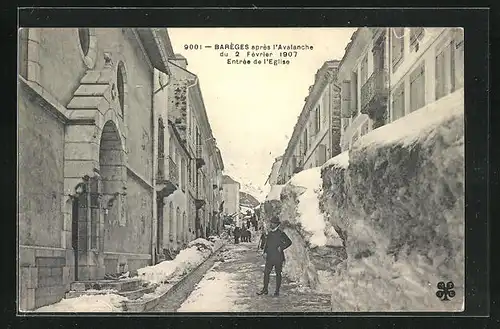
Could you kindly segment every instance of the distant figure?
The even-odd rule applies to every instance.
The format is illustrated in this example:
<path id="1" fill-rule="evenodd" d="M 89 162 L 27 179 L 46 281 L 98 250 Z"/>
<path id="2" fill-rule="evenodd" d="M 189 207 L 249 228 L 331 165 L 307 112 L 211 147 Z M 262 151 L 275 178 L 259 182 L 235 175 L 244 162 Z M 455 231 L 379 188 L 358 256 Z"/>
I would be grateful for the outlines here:
<path id="1" fill-rule="evenodd" d="M 235 244 L 239 244 L 240 234 L 241 232 L 239 227 L 235 227 L 234 232 L 234 242 Z"/>
<path id="2" fill-rule="evenodd" d="M 267 295 L 270 276 L 273 266 L 276 274 L 276 287 L 274 296 L 279 296 L 279 292 L 281 284 L 282 276 L 281 272 L 284 261 L 285 261 L 284 250 L 288 248 L 293 243 L 290 239 L 283 231 L 279 230 L 280 221 L 278 217 L 273 217 L 271 220 L 271 229 L 268 234 L 264 248 L 263 255 L 266 260 L 264 274 L 264 285 L 261 291 L 257 292 L 257 295 Z"/>

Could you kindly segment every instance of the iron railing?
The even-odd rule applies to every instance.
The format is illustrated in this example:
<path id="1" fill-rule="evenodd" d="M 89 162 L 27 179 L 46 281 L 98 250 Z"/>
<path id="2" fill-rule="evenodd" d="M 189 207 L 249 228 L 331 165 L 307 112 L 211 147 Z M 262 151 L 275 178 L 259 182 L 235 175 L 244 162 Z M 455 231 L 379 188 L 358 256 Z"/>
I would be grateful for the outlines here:
<path id="1" fill-rule="evenodd" d="M 366 112 L 366 108 L 374 98 L 387 94 L 387 70 L 375 70 L 370 77 L 361 88 L 361 106 L 362 112 Z"/>

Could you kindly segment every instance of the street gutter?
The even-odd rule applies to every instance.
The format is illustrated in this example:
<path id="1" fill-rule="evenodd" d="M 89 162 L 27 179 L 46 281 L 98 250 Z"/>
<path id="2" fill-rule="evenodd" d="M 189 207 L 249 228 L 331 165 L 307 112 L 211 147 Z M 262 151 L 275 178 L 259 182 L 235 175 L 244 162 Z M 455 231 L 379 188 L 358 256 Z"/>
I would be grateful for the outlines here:
<path id="1" fill-rule="evenodd" d="M 190 272 L 182 277 L 179 281 L 175 282 L 171 287 L 160 295 L 150 300 L 143 301 L 131 300 L 122 302 L 124 312 L 131 312 L 136 313 L 152 311 L 156 307 L 163 301 L 173 297 L 189 280 L 191 278 L 198 275 L 203 274 L 215 263 L 215 258 L 226 244 L 224 243 L 212 252 L 213 253 Z M 181 305 L 176 305 L 173 302 L 172 309 L 168 312 L 174 312 Z M 179 303 L 184 301 L 187 296 Z"/>

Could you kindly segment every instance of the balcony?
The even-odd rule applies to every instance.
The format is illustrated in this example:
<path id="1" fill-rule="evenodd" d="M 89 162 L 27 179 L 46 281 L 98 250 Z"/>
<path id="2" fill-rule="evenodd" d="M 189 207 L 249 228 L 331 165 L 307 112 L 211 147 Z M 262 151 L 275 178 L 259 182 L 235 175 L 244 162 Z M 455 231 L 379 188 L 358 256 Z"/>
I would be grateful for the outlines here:
<path id="1" fill-rule="evenodd" d="M 373 120 L 375 120 L 380 117 L 385 113 L 386 106 L 387 104 L 388 94 L 387 77 L 388 75 L 386 70 L 376 70 L 361 88 L 361 113 L 366 114 Z"/>
<path id="2" fill-rule="evenodd" d="M 167 178 L 165 175 L 165 156 L 160 155 L 158 159 L 158 169 L 156 183 L 156 190 L 159 198 L 163 198 L 167 197 L 173 193 L 174 191 L 178 189 L 178 173 L 177 166 L 169 156 L 169 172 Z"/>
<path id="3" fill-rule="evenodd" d="M 205 165 L 205 161 L 203 158 L 202 147 L 203 146 L 199 144 L 197 145 L 196 146 L 196 165 L 197 169 L 198 169 Z"/>

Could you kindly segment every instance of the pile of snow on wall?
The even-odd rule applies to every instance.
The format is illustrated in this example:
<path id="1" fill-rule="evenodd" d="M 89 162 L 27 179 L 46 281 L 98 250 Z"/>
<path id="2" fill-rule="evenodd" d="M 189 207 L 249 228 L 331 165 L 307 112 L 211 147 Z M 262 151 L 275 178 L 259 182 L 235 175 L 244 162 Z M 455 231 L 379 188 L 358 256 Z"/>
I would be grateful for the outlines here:
<path id="1" fill-rule="evenodd" d="M 324 166 L 322 173 L 324 190 L 321 207 L 326 210 L 329 219 L 344 240 L 348 257 L 341 265 L 332 285 L 332 311 L 458 311 L 463 308 L 464 284 L 464 113 L 462 89 L 427 107 L 371 132 L 358 140 L 349 153 L 348 167 L 329 164 Z M 454 283 L 456 296 L 446 303 L 436 297 L 437 285 L 441 281 Z"/>

